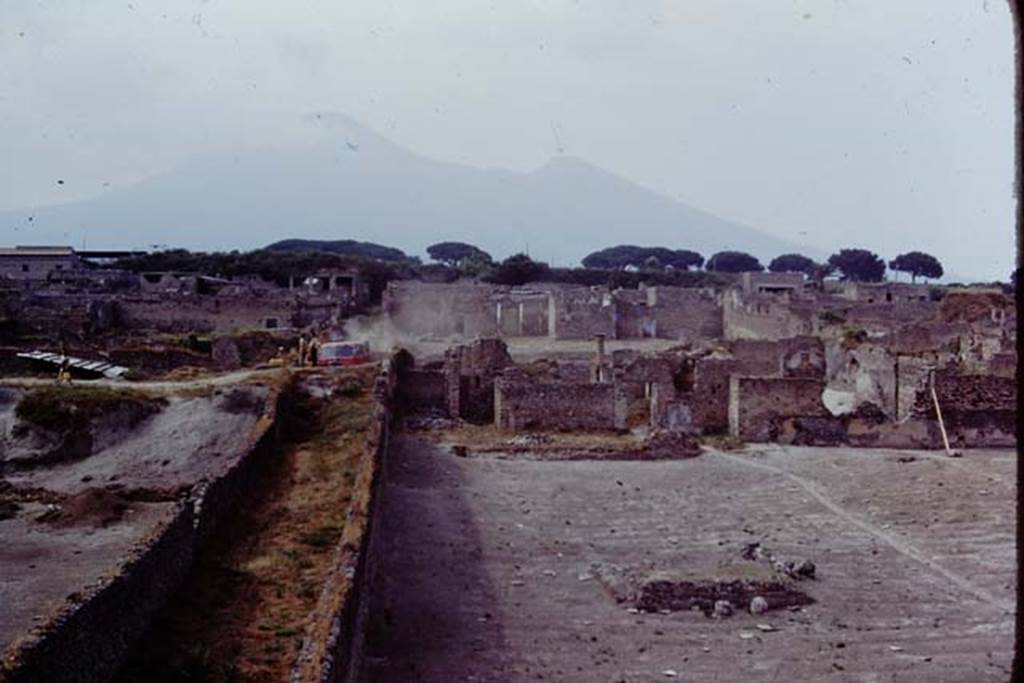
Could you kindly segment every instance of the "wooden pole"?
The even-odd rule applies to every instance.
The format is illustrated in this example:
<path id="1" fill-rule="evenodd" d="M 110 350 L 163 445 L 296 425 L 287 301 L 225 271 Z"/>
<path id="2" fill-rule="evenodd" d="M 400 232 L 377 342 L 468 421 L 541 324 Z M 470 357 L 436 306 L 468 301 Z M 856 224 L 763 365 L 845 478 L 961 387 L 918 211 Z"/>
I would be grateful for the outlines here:
<path id="1" fill-rule="evenodd" d="M 944 445 L 947 455 L 952 456 L 955 454 L 950 447 L 946 430 L 944 426 L 944 423 L 935 387 L 935 376 L 933 371 L 931 375 L 930 387 L 930 391 L 933 401 Z"/>

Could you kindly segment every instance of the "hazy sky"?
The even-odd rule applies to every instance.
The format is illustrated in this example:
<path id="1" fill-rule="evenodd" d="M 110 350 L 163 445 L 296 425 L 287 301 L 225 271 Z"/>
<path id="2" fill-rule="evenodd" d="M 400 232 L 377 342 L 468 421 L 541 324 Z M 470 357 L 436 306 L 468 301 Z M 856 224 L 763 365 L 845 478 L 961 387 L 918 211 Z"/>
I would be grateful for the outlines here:
<path id="1" fill-rule="evenodd" d="M 68 1 L 0 0 L 0 210 L 90 197 L 145 178 L 196 156 L 255 146 L 291 147 L 316 141 L 308 112 L 344 112 L 420 155 L 473 165 L 528 170 L 544 164 L 558 148 L 689 204 L 796 241 L 821 247 L 866 246 L 887 257 L 915 248 L 935 253 L 956 274 L 1005 279 L 1013 264 L 1013 35 L 1008 4 L 1002 0 L 504 0 L 282 0 Z"/>

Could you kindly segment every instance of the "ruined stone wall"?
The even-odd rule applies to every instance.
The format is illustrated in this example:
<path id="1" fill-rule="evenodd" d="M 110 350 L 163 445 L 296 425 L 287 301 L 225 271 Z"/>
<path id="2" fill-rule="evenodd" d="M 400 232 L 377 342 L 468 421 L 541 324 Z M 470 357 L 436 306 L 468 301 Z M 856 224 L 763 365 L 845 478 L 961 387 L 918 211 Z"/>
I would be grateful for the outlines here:
<path id="1" fill-rule="evenodd" d="M 694 373 L 694 390 L 690 399 L 693 421 L 703 433 L 717 433 L 726 431 L 728 426 L 729 378 L 739 365 L 737 359 L 731 356 L 716 355 L 700 359 L 696 362 Z"/>
<path id="2" fill-rule="evenodd" d="M 296 328 L 338 320 L 358 309 L 354 300 L 341 300 L 329 294 L 315 295 L 278 288 L 258 290 L 242 287 L 230 287 L 218 293 L 197 293 L 193 290 L 137 292 L 111 287 L 89 289 L 52 283 L 39 291 L 20 291 L 11 295 L 8 307 L 20 337 L 46 336 L 55 337 L 60 333 L 80 337 L 116 329 L 172 333 L 196 332 L 203 333 L 222 333 L 257 329 Z"/>
<path id="3" fill-rule="evenodd" d="M 552 306 L 550 336 L 557 339 L 591 339 L 598 334 L 603 334 L 610 339 L 615 337 L 615 307 L 611 294 L 598 288 L 577 287 L 551 291 L 550 298 Z"/>
<path id="4" fill-rule="evenodd" d="M 824 352 L 820 341 L 812 337 L 796 337 L 789 339 L 775 341 L 767 340 L 736 340 L 730 343 L 728 354 L 718 353 L 695 360 L 693 395 L 689 398 L 693 422 L 696 428 L 705 433 L 715 433 L 727 431 L 729 424 L 730 376 L 821 377 L 824 373 Z"/>
<path id="5" fill-rule="evenodd" d="M 502 374 L 495 383 L 495 425 L 502 429 L 613 430 L 626 428 L 627 401 L 614 385 L 608 383 L 548 382 L 538 381 L 517 370 L 511 370 Z"/>
<path id="6" fill-rule="evenodd" d="M 545 337 L 549 335 L 549 296 L 547 292 L 527 290 L 521 291 L 513 289 L 505 293 L 492 296 L 499 333 L 503 337 Z"/>
<path id="7" fill-rule="evenodd" d="M 675 339 L 690 341 L 720 339 L 724 336 L 722 301 L 721 295 L 710 289 L 659 286 L 647 288 L 647 306 L 650 317 L 655 321 L 656 338 Z"/>
<path id="8" fill-rule="evenodd" d="M 729 433 L 749 441 L 762 442 L 778 440 L 781 419 L 797 417 L 825 417 L 830 416 L 821 400 L 824 384 L 821 380 L 796 378 L 733 377 L 730 382 L 729 407 Z"/>
<path id="9" fill-rule="evenodd" d="M 620 289 L 613 292 L 615 335 L 615 339 L 626 339 L 652 337 L 656 332 L 656 326 L 648 308 L 646 290 L 632 290 Z"/>
<path id="10" fill-rule="evenodd" d="M 910 322 L 906 320 L 902 324 L 894 328 L 885 338 L 885 344 L 892 352 L 905 355 L 918 354 L 939 350 L 953 350 L 960 342 L 960 338 L 970 333 L 969 327 L 963 323 L 949 323 L 938 321 L 916 321 Z"/>
<path id="11" fill-rule="evenodd" d="M 512 364 L 506 345 L 500 339 L 478 339 L 469 344 L 452 347 L 446 353 L 443 367 L 445 399 L 448 415 L 454 418 L 461 418 L 480 423 L 490 422 L 494 415 L 494 382 L 497 375 L 505 368 Z"/>
<path id="12" fill-rule="evenodd" d="M 121 304 L 128 327 L 165 332 L 225 332 L 260 329 L 299 328 L 340 318 L 346 311 L 336 303 L 312 300 L 306 301 L 283 293 L 278 296 L 261 298 L 239 297 L 223 297 L 216 295 L 160 295 L 144 297 L 124 297 Z"/>
<path id="13" fill-rule="evenodd" d="M 459 336 L 469 338 L 480 336 L 496 336 L 499 332 L 496 315 L 496 303 L 491 299 L 500 289 L 494 286 L 477 284 L 447 284 L 404 281 L 390 283 L 384 293 L 383 307 L 392 322 L 400 331 L 410 334 L 441 338 Z"/>
<path id="14" fill-rule="evenodd" d="M 848 325 L 854 325 L 880 327 L 886 328 L 912 320 L 924 320 L 930 318 L 936 310 L 936 304 L 929 301 L 913 301 L 895 300 L 892 302 L 856 303 L 845 308 L 842 314 Z"/>
<path id="15" fill-rule="evenodd" d="M 988 375 L 960 374 L 951 369 L 937 372 L 935 376 L 935 389 L 950 438 L 954 444 L 969 445 L 1013 445 L 1017 418 L 1017 388 L 1015 379 Z M 934 405 L 929 391 L 922 388 L 917 394 L 912 413 L 914 417 L 935 419 Z"/>
<path id="16" fill-rule="evenodd" d="M 816 327 L 814 306 L 809 302 L 797 302 L 784 296 L 770 295 L 753 295 L 745 297 L 737 290 L 731 290 L 724 295 L 723 306 L 723 335 L 726 340 L 747 339 L 776 340 L 798 336 L 814 334 Z"/>
<path id="17" fill-rule="evenodd" d="M 131 646 L 145 633 L 154 617 L 185 578 L 197 555 L 205 550 L 210 537 L 236 515 L 238 507 L 244 503 L 277 437 L 276 419 L 282 392 L 273 390 L 243 455 L 223 476 L 213 481 L 198 483 L 174 508 L 172 514 L 132 551 L 114 574 L 106 576 L 82 594 L 70 595 L 55 616 L 16 643 L 5 653 L 0 670 L 0 681 L 107 681 L 122 662 Z"/>

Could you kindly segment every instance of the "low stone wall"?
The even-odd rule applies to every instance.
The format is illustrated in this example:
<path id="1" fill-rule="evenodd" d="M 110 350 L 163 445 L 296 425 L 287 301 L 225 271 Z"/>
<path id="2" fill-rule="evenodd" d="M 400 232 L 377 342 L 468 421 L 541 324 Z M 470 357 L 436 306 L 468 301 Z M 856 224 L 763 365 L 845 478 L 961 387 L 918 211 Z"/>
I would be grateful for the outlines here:
<path id="1" fill-rule="evenodd" d="M 81 593 L 71 595 L 56 615 L 12 645 L 4 655 L 0 676 L 2 681 L 105 681 L 114 674 L 131 647 L 146 631 L 156 613 L 163 607 L 191 569 L 195 557 L 204 550 L 205 543 L 221 524 L 234 516 L 251 489 L 268 449 L 272 448 L 277 438 L 276 419 L 282 391 L 276 388 L 271 393 L 247 447 L 231 469 L 215 481 L 197 483 L 185 499 L 178 503 L 169 518 L 138 543 L 118 569 Z"/>
<path id="2" fill-rule="evenodd" d="M 568 430 L 576 429 L 617 430 L 625 428 L 628 404 L 625 394 L 613 384 L 603 383 L 557 382 L 538 382 L 518 372 L 507 372 L 495 382 L 495 424 L 500 428 L 513 430 L 530 428 Z"/>
<path id="3" fill-rule="evenodd" d="M 356 679 L 361 667 L 369 605 L 369 590 L 375 566 L 379 536 L 374 529 L 381 503 L 383 472 L 389 440 L 398 374 L 398 354 L 392 354 L 385 362 L 374 386 L 374 410 L 366 451 L 359 468 L 342 537 L 336 551 L 334 567 L 328 576 L 306 632 L 302 648 L 292 671 L 291 680 L 297 683 L 351 681 Z"/>
<path id="4" fill-rule="evenodd" d="M 849 446 L 918 449 L 939 449 L 944 447 L 930 392 L 919 391 L 913 414 L 896 422 L 877 407 L 841 415 L 831 415 L 823 405 L 821 398 L 824 385 L 821 380 L 798 378 L 734 377 L 730 381 L 729 425 L 731 434 L 750 441 L 810 446 Z M 998 377 L 940 373 L 936 383 L 950 446 L 954 448 L 1014 447 L 1016 443 L 1016 387 L 1012 379 Z"/>
<path id="5" fill-rule="evenodd" d="M 825 383 L 817 379 L 790 378 L 741 377 L 733 376 L 730 381 L 729 408 L 729 420 L 730 434 L 752 441 L 777 441 L 779 419 L 795 417 L 829 417 L 821 398 Z"/>

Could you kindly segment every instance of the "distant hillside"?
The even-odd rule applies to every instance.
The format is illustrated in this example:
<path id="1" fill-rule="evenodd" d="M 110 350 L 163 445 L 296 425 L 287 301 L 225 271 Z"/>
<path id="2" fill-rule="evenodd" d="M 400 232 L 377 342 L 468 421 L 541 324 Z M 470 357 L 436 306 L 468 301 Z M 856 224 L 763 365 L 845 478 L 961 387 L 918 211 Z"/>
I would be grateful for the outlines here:
<path id="1" fill-rule="evenodd" d="M 384 261 L 391 261 L 398 262 L 408 260 L 408 255 L 398 249 L 369 242 L 363 242 L 352 240 L 327 240 L 285 239 L 268 245 L 264 248 L 271 251 L 289 252 L 320 251 L 374 259 Z"/>
<path id="2" fill-rule="evenodd" d="M 326 241 L 349 240 L 391 244 L 409 254 L 421 255 L 427 245 L 448 239 L 474 243 L 498 258 L 522 251 L 560 266 L 577 265 L 584 255 L 607 246 L 625 243 L 695 250 L 706 256 L 726 248 L 751 252 L 765 263 L 776 255 L 797 251 L 818 259 L 828 256 L 692 207 L 639 186 L 579 159 L 560 156 L 535 171 L 523 173 L 438 162 L 414 154 L 347 119 L 317 146 L 287 150 L 241 150 L 235 154 L 201 159 L 130 187 L 112 190 L 94 199 L 0 214 L 0 243 L 87 243 L 90 248 L 148 248 L 155 244 L 199 250 L 251 249 L 289 237 Z"/>

